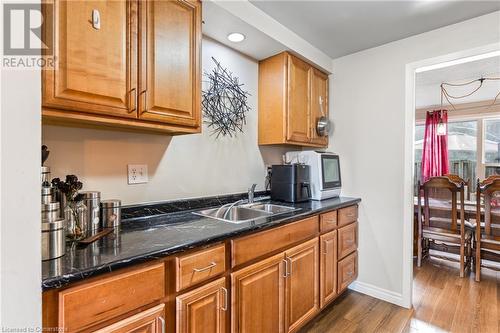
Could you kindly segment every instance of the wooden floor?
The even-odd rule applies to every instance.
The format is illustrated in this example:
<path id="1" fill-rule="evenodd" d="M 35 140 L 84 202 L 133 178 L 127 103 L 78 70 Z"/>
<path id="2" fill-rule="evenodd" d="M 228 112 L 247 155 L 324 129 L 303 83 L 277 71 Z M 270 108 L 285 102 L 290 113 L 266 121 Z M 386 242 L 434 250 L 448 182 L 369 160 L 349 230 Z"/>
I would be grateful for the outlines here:
<path id="1" fill-rule="evenodd" d="M 302 329 L 300 333 L 349 332 L 403 332 L 407 333 L 460 332 L 474 332 L 500 333 L 500 273 L 484 269 L 481 283 L 475 283 L 473 273 L 462 279 L 458 277 L 458 268 L 447 262 L 432 259 L 424 262 L 421 268 L 414 267 L 414 278 L 413 309 L 408 310 L 353 291 L 348 291 L 320 314 L 317 318 Z"/>

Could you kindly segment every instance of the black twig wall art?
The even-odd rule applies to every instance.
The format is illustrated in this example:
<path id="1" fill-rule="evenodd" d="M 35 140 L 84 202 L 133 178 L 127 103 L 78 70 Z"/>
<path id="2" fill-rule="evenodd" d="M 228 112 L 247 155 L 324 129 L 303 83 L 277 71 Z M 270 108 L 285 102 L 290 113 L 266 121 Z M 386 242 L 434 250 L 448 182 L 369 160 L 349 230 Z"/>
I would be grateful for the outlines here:
<path id="1" fill-rule="evenodd" d="M 231 73 L 227 68 L 222 67 L 220 63 L 212 56 L 215 66 L 211 72 L 205 72 L 204 75 L 209 89 L 202 91 L 202 105 L 204 117 L 204 122 L 208 124 L 208 127 L 216 137 L 225 136 L 233 137 L 239 132 L 243 132 L 243 127 L 246 123 L 246 115 L 250 110 L 247 99 L 250 94 L 241 88 L 245 85 L 238 82 L 240 80 Z"/>

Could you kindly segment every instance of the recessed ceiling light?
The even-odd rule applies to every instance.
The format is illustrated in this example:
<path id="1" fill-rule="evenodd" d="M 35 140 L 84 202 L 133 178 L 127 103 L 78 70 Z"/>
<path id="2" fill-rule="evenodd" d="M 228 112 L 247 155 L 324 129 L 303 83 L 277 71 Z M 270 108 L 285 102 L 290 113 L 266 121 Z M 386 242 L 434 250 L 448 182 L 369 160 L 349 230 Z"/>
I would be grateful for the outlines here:
<path id="1" fill-rule="evenodd" d="M 245 39 L 245 35 L 241 34 L 242 33 L 238 33 L 234 32 L 236 33 L 230 33 L 227 37 L 228 40 L 236 43 L 241 42 Z"/>

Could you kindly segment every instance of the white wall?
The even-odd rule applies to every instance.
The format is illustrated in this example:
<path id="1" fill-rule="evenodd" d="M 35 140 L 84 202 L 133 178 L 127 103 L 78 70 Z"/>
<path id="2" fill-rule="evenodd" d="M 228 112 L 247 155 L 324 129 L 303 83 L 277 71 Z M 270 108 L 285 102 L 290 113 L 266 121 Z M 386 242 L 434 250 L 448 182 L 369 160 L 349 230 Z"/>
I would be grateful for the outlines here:
<path id="1" fill-rule="evenodd" d="M 485 45 L 500 42 L 500 12 L 494 13 L 337 59 L 333 61 L 333 79 L 331 83 L 332 109 L 331 116 L 335 129 L 331 143 L 331 149 L 339 153 L 342 160 L 343 194 L 361 197 L 359 232 L 359 279 L 352 288 L 408 307 L 411 291 L 403 273 L 409 267 L 403 256 L 403 223 L 411 225 L 411 214 L 405 215 L 404 197 L 409 184 L 405 182 L 405 99 L 406 65 L 418 61 Z"/>
<path id="2" fill-rule="evenodd" d="M 41 328 L 41 259 L 40 200 L 40 147 L 41 143 L 40 116 L 41 92 L 39 71 L 19 70 L 1 71 L 0 145 L 1 168 L 0 175 L 0 322 L 1 331 L 8 329 Z"/>
<path id="3" fill-rule="evenodd" d="M 217 139 L 204 124 L 202 134 L 169 137 L 164 135 L 136 133 L 52 126 L 43 126 L 43 143 L 47 145 L 51 153 L 45 165 L 51 166 L 52 175 L 61 177 L 72 172 L 82 178 L 86 189 L 91 190 L 101 190 L 103 198 L 120 198 L 125 204 L 230 193 L 245 192 L 252 183 L 257 183 L 260 191 L 264 188 L 265 164 L 280 163 L 284 148 L 259 148 L 257 144 L 257 122 L 258 62 L 210 39 L 204 38 L 202 45 L 202 66 L 204 71 L 210 71 L 214 64 L 211 58 L 213 56 L 237 76 L 251 95 L 248 100 L 251 107 L 243 133 L 238 133 L 236 138 L 221 137 Z M 127 185 L 127 164 L 148 164 L 149 184 Z"/>

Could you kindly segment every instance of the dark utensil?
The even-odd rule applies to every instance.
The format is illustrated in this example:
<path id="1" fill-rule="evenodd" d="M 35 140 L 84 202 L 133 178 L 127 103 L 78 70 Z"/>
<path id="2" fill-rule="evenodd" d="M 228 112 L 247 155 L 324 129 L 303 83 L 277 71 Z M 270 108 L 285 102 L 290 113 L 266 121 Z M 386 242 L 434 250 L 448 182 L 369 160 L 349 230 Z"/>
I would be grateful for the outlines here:
<path id="1" fill-rule="evenodd" d="M 41 149 L 42 165 L 42 167 L 44 163 L 47 159 L 49 155 L 50 151 L 49 151 L 47 146 L 46 145 L 42 145 Z"/>
<path id="2" fill-rule="evenodd" d="M 113 228 L 106 228 L 92 236 L 86 238 L 79 241 L 78 242 L 79 245 L 87 245 L 105 236 L 110 233 L 115 229 Z"/>

